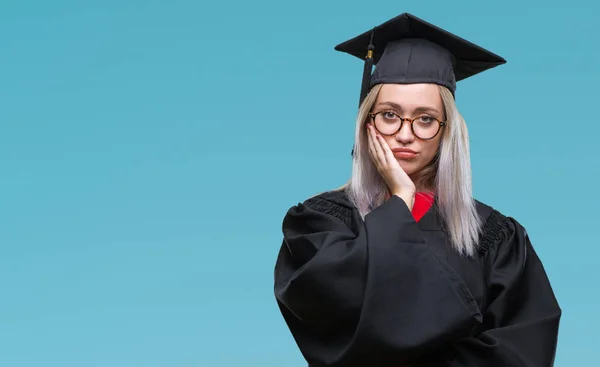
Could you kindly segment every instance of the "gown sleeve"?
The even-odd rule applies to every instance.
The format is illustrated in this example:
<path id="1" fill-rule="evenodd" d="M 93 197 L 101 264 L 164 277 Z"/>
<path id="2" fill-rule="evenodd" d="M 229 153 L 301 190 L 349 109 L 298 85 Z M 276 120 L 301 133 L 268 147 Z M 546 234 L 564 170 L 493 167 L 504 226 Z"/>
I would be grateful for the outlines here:
<path id="1" fill-rule="evenodd" d="M 436 257 L 424 237 L 405 202 L 397 196 L 392 196 L 389 200 L 369 213 L 362 222 L 356 210 L 346 210 L 347 218 L 339 214 L 346 208 L 317 197 L 292 207 L 283 220 L 283 241 L 275 267 L 275 296 L 282 314 L 301 352 L 310 365 L 320 367 L 387 366 L 400 367 L 427 350 L 445 345 L 459 335 L 468 335 L 473 326 L 481 321 L 482 315 L 474 298 L 465 284 L 443 259 Z"/>
<path id="2" fill-rule="evenodd" d="M 437 367 L 473 367 L 477 366 L 496 367 L 549 367 L 554 365 L 561 311 L 541 261 L 536 253 L 524 228 L 514 219 L 505 217 L 496 212 L 495 229 L 491 232 L 490 264 L 488 284 L 489 299 L 479 331 L 475 337 L 461 339 L 450 344 L 444 361 L 437 361 L 431 365 Z"/>

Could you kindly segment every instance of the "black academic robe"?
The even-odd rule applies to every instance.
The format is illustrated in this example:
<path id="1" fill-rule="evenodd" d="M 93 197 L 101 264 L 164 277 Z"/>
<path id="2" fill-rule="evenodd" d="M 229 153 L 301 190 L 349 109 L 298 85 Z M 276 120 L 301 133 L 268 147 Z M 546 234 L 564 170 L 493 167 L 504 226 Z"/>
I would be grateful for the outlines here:
<path id="1" fill-rule="evenodd" d="M 525 229 L 515 220 L 478 201 L 476 205 L 484 223 L 478 254 L 472 257 L 462 256 L 451 247 L 435 205 L 417 223 L 402 198 L 393 196 L 362 219 L 343 191 L 331 191 L 312 198 L 289 209 L 283 221 L 283 242 L 276 262 L 274 288 L 278 306 L 302 354 L 312 367 L 400 367 L 404 366 L 467 367 L 546 367 L 554 364 L 561 311 L 541 262 L 533 248 Z"/>

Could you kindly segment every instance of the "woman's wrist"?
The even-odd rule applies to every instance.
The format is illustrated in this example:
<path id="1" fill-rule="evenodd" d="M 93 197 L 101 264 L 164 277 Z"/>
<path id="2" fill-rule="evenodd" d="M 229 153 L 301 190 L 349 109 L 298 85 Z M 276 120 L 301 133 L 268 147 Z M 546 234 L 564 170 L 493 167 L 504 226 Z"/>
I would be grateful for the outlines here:
<path id="1" fill-rule="evenodd" d="M 409 209 L 410 210 L 412 210 L 414 205 L 415 193 L 411 191 L 402 191 L 400 192 L 393 192 L 392 194 L 399 197 L 405 202 Z"/>

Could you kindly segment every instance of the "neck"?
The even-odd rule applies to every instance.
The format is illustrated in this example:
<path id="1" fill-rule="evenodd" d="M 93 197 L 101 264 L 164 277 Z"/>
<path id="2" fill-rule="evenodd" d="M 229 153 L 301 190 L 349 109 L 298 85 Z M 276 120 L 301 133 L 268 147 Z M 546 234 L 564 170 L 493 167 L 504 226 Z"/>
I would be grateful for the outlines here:
<path id="1" fill-rule="evenodd" d="M 410 177 L 414 184 L 415 182 L 416 192 L 432 192 L 433 188 L 430 187 L 424 183 L 420 176 L 415 175 L 411 175 Z"/>

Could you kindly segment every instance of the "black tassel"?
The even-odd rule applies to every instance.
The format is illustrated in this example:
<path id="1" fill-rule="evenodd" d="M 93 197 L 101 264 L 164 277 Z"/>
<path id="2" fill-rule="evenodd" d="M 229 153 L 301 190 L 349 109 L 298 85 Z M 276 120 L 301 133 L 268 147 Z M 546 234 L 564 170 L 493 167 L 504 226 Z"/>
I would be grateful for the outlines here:
<path id="1" fill-rule="evenodd" d="M 359 106 L 363 101 L 366 97 L 369 91 L 370 87 L 371 77 L 373 65 L 372 50 L 372 45 L 370 45 L 367 57 L 365 59 L 363 74 L 361 91 L 360 95 Z"/>
<path id="2" fill-rule="evenodd" d="M 371 32 L 371 37 L 370 42 L 368 48 L 367 54 L 365 57 L 361 89 L 359 101 L 359 108 L 362 103 L 366 97 L 370 89 L 371 78 L 373 66 L 373 59 L 374 47 L 373 42 L 374 28 Z M 354 146 L 351 152 L 351 156 L 354 156 Z"/>
<path id="3" fill-rule="evenodd" d="M 363 72 L 362 83 L 360 96 L 359 103 L 359 107 L 366 97 L 368 93 L 370 88 L 371 78 L 373 66 L 373 57 L 374 47 L 373 43 L 374 29 L 371 32 L 371 37 L 370 42 L 368 48 L 367 55 L 365 56 L 365 60 Z"/>

